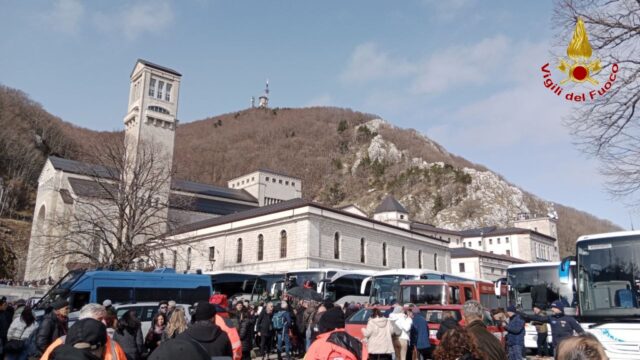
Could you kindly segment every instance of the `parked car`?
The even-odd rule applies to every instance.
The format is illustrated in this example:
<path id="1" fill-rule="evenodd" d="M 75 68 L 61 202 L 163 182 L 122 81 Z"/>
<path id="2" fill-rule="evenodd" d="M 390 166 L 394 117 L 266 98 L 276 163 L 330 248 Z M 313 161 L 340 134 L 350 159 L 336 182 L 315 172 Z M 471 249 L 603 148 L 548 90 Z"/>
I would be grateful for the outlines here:
<path id="1" fill-rule="evenodd" d="M 444 317 L 444 312 L 451 312 L 460 325 L 464 327 L 464 320 L 462 316 L 462 305 L 424 305 L 426 306 L 418 306 L 428 322 L 430 342 L 434 345 L 438 345 L 439 341 L 436 337 L 437 332 Z M 374 307 L 361 309 L 346 320 L 346 331 L 351 335 L 359 339 L 363 339 L 362 329 L 366 327 L 368 321 Z M 485 310 L 485 315 L 483 320 L 489 331 L 504 344 L 506 331 L 493 320 L 489 312 Z M 376 307 L 384 311 L 384 315 L 388 317 L 389 313 L 391 312 L 391 308 L 387 306 Z"/>

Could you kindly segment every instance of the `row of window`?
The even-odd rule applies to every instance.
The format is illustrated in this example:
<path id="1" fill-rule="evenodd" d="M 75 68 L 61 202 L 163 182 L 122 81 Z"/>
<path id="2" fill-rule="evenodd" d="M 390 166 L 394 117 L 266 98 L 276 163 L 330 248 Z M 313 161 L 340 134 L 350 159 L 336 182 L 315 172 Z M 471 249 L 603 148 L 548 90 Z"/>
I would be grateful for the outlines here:
<path id="1" fill-rule="evenodd" d="M 334 232 L 334 259 L 340 259 L 341 257 L 340 251 L 341 245 L 341 238 L 339 232 Z M 360 240 L 360 263 L 366 263 L 366 240 L 363 236 Z M 383 242 L 382 245 L 382 266 L 388 266 L 387 251 L 387 244 Z M 406 268 L 407 264 L 407 259 L 406 250 L 403 245 L 401 252 L 402 252 L 402 268 Z M 422 250 L 418 250 L 418 267 L 423 269 L 423 261 Z M 438 259 L 438 255 L 434 253 L 434 265 L 436 271 L 437 269 Z"/>
<path id="2" fill-rule="evenodd" d="M 287 233 L 284 229 L 280 233 L 280 258 L 287 258 Z M 257 261 L 264 261 L 264 237 L 261 233 L 258 236 Z M 236 258 L 236 263 L 242 263 L 243 257 L 243 239 L 238 237 L 236 244 L 237 251 Z M 211 261 L 215 260 L 215 248 L 210 246 L 210 252 L 209 256 Z"/>
<path id="3" fill-rule="evenodd" d="M 473 246 L 471 241 L 467 242 L 463 242 L 463 245 L 466 247 L 471 247 Z M 490 239 L 486 239 L 489 241 L 489 245 L 493 245 L 493 240 L 491 237 Z M 482 240 L 478 240 L 478 246 L 481 247 L 482 247 Z M 509 244 L 509 237 L 506 237 L 505 239 L 505 243 Z M 501 244 L 501 238 L 497 238 L 497 244 Z"/>
<path id="4" fill-rule="evenodd" d="M 282 184 L 288 186 L 290 185 L 295 187 L 295 182 L 293 181 L 285 180 L 281 179 L 271 178 L 267 176 L 265 179 L 266 182 L 269 182 Z M 255 177 L 251 177 L 251 179 L 245 179 L 237 181 L 235 184 L 231 184 L 232 189 L 233 188 L 239 187 L 242 185 L 251 183 L 255 181 Z"/>
<path id="5" fill-rule="evenodd" d="M 545 260 L 550 260 L 551 258 L 551 248 L 542 244 L 538 243 L 534 243 L 535 247 L 535 253 L 537 258 Z"/>
<path id="6" fill-rule="evenodd" d="M 164 101 L 171 101 L 171 96 L 172 84 L 161 80 L 156 80 L 155 78 L 151 78 L 150 80 L 148 96 L 163 100 L 163 91 L 164 93 Z"/>
<path id="7" fill-rule="evenodd" d="M 459 263 L 459 271 L 460 273 L 464 273 L 465 271 L 465 263 Z M 494 274 L 496 269 L 494 267 L 490 267 L 491 274 Z M 500 273 L 502 276 L 505 272 L 505 270 L 504 269 L 500 269 Z"/>

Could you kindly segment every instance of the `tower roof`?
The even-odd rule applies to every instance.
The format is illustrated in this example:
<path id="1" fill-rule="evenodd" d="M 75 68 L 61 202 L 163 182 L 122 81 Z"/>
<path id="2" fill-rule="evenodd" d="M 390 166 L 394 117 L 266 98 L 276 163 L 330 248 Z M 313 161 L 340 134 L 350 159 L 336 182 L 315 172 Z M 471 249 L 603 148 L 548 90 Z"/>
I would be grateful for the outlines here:
<path id="1" fill-rule="evenodd" d="M 408 213 L 406 209 L 391 195 L 388 195 L 382 202 L 375 210 L 374 213 L 397 212 Z"/>
<path id="2" fill-rule="evenodd" d="M 143 59 L 138 59 L 136 62 L 136 66 L 138 62 L 143 64 L 143 65 L 151 67 L 161 71 L 167 72 L 174 75 L 181 77 L 182 75 L 178 72 L 177 71 L 170 68 L 159 65 Z M 135 64 L 134 66 L 134 70 L 132 72 L 132 76 L 135 69 Z"/>

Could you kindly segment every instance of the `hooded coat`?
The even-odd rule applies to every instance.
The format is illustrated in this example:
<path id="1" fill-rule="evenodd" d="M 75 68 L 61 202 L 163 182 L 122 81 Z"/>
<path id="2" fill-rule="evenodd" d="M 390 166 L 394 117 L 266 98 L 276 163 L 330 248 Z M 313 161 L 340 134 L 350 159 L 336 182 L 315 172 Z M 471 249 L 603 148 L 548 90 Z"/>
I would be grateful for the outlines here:
<path id="1" fill-rule="evenodd" d="M 367 344 L 368 353 L 373 354 L 394 354 L 394 349 L 392 340 L 392 336 L 394 332 L 394 328 L 391 322 L 386 317 L 378 317 L 376 318 L 370 318 L 366 327 L 362 331 Z"/>
<path id="2" fill-rule="evenodd" d="M 403 340 L 410 341 L 410 333 L 412 325 L 412 321 L 403 311 L 401 307 L 396 307 L 393 312 L 389 316 L 389 320 L 392 321 L 396 329 L 396 332 L 400 332 L 399 339 Z"/>
<path id="3" fill-rule="evenodd" d="M 201 344 L 207 351 L 209 355 L 213 357 L 216 356 L 231 357 L 233 356 L 231 343 L 226 333 L 218 326 L 212 323 L 196 323 L 191 326 L 185 331 L 175 338 L 178 339 L 195 341 Z"/>
<path id="4" fill-rule="evenodd" d="M 516 314 L 511 317 L 505 329 L 507 330 L 506 341 L 507 345 L 510 346 L 514 345 L 517 346 L 524 346 L 525 330 L 525 322 L 520 315 Z"/>

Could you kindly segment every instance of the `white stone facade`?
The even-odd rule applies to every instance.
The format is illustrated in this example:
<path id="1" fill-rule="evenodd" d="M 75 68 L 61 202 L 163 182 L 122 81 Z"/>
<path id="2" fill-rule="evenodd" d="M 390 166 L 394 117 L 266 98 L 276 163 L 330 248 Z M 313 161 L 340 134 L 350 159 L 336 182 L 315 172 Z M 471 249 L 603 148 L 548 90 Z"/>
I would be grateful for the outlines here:
<path id="1" fill-rule="evenodd" d="M 270 272 L 316 268 L 365 269 L 417 268 L 432 269 L 446 272 L 450 271 L 450 254 L 446 242 L 393 226 L 300 200 L 289 208 L 231 221 L 220 221 L 212 225 L 174 235 L 170 240 L 186 242 L 177 249 L 177 270 L 214 270 Z M 286 255 L 281 250 L 281 233 L 286 231 Z M 242 258 L 238 258 L 239 238 L 242 243 Z M 163 257 L 167 260 L 173 256 L 171 249 Z M 264 243 L 261 251 L 259 246 L 260 234 Z M 385 262 L 382 248 L 386 246 L 386 260 Z M 215 255 L 215 261 L 210 260 L 212 250 Z M 258 258 L 262 252 L 262 261 Z"/>

